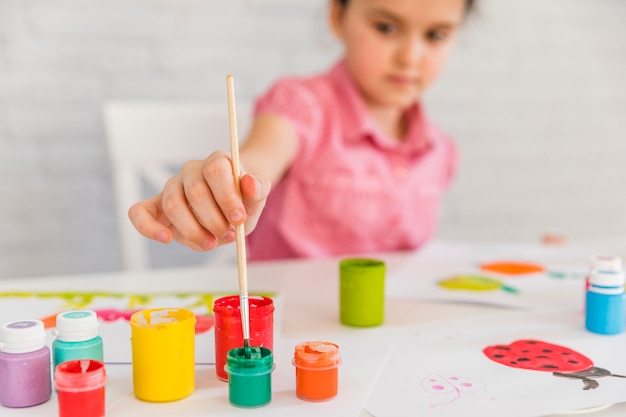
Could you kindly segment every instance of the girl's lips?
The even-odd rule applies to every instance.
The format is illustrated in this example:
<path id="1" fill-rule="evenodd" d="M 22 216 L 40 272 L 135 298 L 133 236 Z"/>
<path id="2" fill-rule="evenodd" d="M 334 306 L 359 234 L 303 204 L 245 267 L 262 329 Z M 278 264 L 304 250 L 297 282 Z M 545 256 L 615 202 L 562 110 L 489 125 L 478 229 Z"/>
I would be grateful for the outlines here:
<path id="1" fill-rule="evenodd" d="M 393 84 L 401 86 L 412 86 L 416 84 L 417 82 L 417 78 L 415 77 L 401 76 L 394 75 L 388 77 L 389 81 Z"/>

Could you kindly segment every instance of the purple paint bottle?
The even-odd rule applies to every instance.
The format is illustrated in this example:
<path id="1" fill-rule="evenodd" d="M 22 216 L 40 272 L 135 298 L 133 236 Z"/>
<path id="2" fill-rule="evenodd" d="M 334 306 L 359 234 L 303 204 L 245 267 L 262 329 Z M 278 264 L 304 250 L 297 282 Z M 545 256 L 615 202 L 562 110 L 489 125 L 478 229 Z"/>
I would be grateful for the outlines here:
<path id="1" fill-rule="evenodd" d="M 0 405 L 15 408 L 28 407 L 43 403 L 51 398 L 51 368 L 50 363 L 51 359 L 50 350 L 45 344 L 45 334 L 43 322 L 35 320 L 7 323 L 0 330 Z"/>

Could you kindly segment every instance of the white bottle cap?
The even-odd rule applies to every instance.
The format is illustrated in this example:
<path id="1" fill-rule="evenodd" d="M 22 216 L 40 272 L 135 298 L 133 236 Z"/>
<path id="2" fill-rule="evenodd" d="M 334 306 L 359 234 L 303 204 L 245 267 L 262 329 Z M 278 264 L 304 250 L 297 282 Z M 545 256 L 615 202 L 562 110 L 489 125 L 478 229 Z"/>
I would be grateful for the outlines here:
<path id="1" fill-rule="evenodd" d="M 56 318 L 56 331 L 55 333 L 58 340 L 68 342 L 76 342 L 89 340 L 98 336 L 98 327 L 99 325 L 96 313 L 88 310 L 76 310 L 58 314 Z"/>
<path id="2" fill-rule="evenodd" d="M 2 326 L 0 333 L 0 351 L 7 353 L 15 354 L 33 352 L 43 348 L 45 345 L 45 332 L 43 322 L 39 320 L 30 320 L 26 321 L 19 321 L 8 323 Z"/>
<path id="3" fill-rule="evenodd" d="M 621 257 L 615 255 L 607 254 L 597 254 L 592 256 L 592 269 L 614 272 L 619 272 L 623 270 L 623 265 Z"/>
<path id="4" fill-rule="evenodd" d="M 609 287 L 623 287 L 625 282 L 625 277 L 623 271 L 616 272 L 597 269 L 592 271 L 590 277 L 590 281 L 589 281 L 592 286 Z"/>

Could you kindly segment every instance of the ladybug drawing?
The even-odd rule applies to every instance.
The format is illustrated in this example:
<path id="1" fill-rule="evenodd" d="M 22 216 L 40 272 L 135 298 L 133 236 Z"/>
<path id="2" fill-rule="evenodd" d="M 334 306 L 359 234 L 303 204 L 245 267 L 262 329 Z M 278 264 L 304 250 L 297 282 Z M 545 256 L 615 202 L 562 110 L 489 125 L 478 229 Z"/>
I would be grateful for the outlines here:
<path id="1" fill-rule="evenodd" d="M 582 390 L 596 389 L 599 385 L 597 378 L 612 376 L 620 378 L 626 378 L 626 376 L 614 374 L 603 368 L 595 367 L 592 360 L 580 353 L 566 347 L 538 340 L 519 340 L 507 345 L 501 344 L 489 346 L 483 349 L 483 353 L 490 359 L 498 363 L 515 368 L 548 372 L 552 372 L 554 376 L 582 380 L 584 385 Z"/>

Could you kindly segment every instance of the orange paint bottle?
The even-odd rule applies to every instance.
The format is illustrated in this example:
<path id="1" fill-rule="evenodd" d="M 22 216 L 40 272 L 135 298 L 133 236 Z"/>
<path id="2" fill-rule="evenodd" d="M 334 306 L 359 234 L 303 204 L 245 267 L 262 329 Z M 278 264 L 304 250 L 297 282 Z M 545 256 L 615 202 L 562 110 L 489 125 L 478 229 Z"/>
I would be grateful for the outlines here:
<path id="1" fill-rule="evenodd" d="M 339 354 L 339 347 L 335 344 L 329 342 L 317 341 L 309 341 L 296 346 L 292 363 L 294 364 L 296 371 L 296 394 L 299 399 L 310 401 L 321 401 L 331 399 L 337 395 L 338 387 L 338 368 L 341 362 Z"/>

